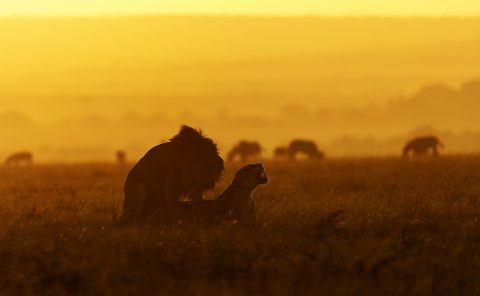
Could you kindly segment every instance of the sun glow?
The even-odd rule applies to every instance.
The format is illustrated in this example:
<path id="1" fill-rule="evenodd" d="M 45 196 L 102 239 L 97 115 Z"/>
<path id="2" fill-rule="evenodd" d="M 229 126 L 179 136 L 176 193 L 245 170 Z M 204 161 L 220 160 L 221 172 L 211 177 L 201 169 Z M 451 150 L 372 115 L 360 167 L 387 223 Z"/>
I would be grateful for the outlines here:
<path id="1" fill-rule="evenodd" d="M 108 15 L 143 14 L 160 14 L 164 13 L 173 14 L 232 14 L 303 15 L 307 14 L 326 15 L 432 15 L 436 16 L 447 15 L 480 15 L 480 2 L 476 0 L 424 0 L 420 1 L 414 0 L 349 0 L 327 1 L 305 0 L 288 1 L 270 0 L 206 0 L 202 1 L 194 0 L 139 0 L 135 1 L 119 0 L 85 0 L 81 1 L 75 0 L 0 0 L 0 15 Z"/>

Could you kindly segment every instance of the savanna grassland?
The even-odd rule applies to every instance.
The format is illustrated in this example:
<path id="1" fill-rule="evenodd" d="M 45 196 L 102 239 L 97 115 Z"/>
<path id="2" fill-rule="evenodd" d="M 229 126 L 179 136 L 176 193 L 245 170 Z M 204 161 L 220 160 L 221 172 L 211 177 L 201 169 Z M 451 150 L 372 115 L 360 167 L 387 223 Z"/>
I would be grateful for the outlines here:
<path id="1" fill-rule="evenodd" d="M 191 222 L 181 222 L 171 225 L 118 226 L 115 222 L 121 212 L 123 182 L 129 168 L 106 164 L 36 165 L 32 167 L 0 167 L 0 295 L 76 294 L 81 295 L 157 295 L 161 294 L 222 295 L 268 294 L 275 295 L 480 295 L 480 287 L 480 158 L 475 156 L 449 156 L 437 159 L 405 160 L 393 158 L 363 159 L 332 159 L 317 163 L 264 162 L 270 182 L 255 192 L 259 225 L 253 229 L 245 229 L 233 223 L 210 226 L 197 225 Z M 216 192 L 221 191 L 228 183 L 237 167 L 228 166 L 226 174 Z"/>

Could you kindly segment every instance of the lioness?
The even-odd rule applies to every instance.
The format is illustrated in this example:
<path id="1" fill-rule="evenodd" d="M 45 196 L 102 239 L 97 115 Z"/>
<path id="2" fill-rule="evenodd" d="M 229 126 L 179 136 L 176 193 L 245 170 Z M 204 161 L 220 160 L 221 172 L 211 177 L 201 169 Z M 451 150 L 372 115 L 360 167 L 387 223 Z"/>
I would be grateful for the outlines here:
<path id="1" fill-rule="evenodd" d="M 265 184 L 269 181 L 265 173 L 263 165 L 259 163 L 247 165 L 243 167 L 236 173 L 232 182 L 220 196 L 212 200 L 190 201 L 180 201 L 179 203 L 183 219 L 189 220 L 217 221 L 227 219 L 235 220 L 241 223 L 250 225 L 256 223 L 256 218 L 255 205 L 252 196 L 253 191 L 261 184 Z"/>

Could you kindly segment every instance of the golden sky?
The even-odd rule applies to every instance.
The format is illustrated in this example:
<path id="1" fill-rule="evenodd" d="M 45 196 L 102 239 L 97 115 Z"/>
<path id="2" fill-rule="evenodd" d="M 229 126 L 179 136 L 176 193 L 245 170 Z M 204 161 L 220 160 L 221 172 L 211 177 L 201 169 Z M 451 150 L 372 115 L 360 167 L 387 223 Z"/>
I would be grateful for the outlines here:
<path id="1" fill-rule="evenodd" d="M 120 146 L 133 155 L 141 155 L 150 146 L 174 133 L 181 123 L 203 128 L 225 149 L 239 139 L 261 139 L 267 148 L 286 143 L 293 137 L 311 138 L 323 143 L 344 135 L 389 137 L 404 134 L 419 127 L 430 126 L 447 131 L 480 130 L 480 122 L 475 112 L 478 108 L 478 95 L 467 96 L 458 104 L 463 82 L 480 78 L 480 17 L 315 17 L 288 17 L 288 15 L 386 15 L 403 16 L 480 15 L 480 0 L 338 0 L 332 1 L 294 0 L 76 0 L 0 0 L 0 16 L 54 16 L 85 15 L 93 17 L 0 17 L 0 133 L 4 140 L 0 146 L 0 160 L 14 150 L 34 149 L 36 159 L 59 160 L 59 147 L 68 148 L 63 159 L 96 157 L 101 149 L 106 160 Z M 422 87 L 443 82 L 447 87 L 435 87 L 426 94 L 435 94 L 432 102 L 414 96 Z M 229 17 L 244 14 L 261 15 L 282 15 L 282 17 Z M 145 14 L 185 14 L 189 16 L 149 16 Z M 214 14 L 226 16 L 190 16 L 190 14 Z M 139 15 L 134 17 L 103 17 L 124 15 Z M 344 141 L 344 147 L 359 147 Z M 398 144 L 389 151 L 398 152 Z"/>
<path id="2" fill-rule="evenodd" d="M 330 1 L 308 0 L 169 0 L 40 0 L 0 0 L 0 15 L 45 15 L 86 14 L 105 15 L 159 13 L 171 13 L 190 14 L 195 13 L 218 14 L 309 14 L 332 15 L 377 15 L 381 14 L 394 15 L 480 15 L 480 1 L 476 0 L 340 0 Z"/>

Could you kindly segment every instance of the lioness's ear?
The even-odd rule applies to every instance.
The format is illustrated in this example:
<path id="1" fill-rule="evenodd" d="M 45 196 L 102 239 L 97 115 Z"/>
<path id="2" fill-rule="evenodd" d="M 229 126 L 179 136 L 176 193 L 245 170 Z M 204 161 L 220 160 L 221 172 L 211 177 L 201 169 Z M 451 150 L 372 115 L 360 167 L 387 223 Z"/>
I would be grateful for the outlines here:
<path id="1" fill-rule="evenodd" d="M 263 171 L 264 169 L 263 165 L 260 163 L 256 163 L 258 164 L 254 164 L 256 165 L 256 169 L 259 171 Z"/>

